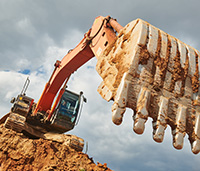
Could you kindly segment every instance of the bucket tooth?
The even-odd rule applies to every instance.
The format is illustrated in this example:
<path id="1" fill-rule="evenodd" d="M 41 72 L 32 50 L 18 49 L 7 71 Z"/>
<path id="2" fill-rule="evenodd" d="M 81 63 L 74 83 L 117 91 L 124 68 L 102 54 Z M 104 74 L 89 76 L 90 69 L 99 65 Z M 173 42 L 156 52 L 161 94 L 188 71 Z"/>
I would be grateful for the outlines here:
<path id="1" fill-rule="evenodd" d="M 159 53 L 160 59 L 160 60 L 164 60 L 167 56 L 168 40 L 167 34 L 161 31 L 160 32 L 161 40 L 160 55 Z M 156 72 L 154 78 L 154 86 L 157 88 L 161 87 L 162 83 L 161 73 L 161 69 L 158 63 L 156 67 Z"/>
<path id="2" fill-rule="evenodd" d="M 160 57 L 163 58 L 165 58 L 167 55 L 168 39 L 167 34 L 165 32 L 161 31 L 160 34 L 161 32 L 161 45 L 162 43 L 161 48 Z"/>
<path id="3" fill-rule="evenodd" d="M 180 70 L 184 70 L 184 72 L 186 72 L 184 68 L 186 67 L 185 64 L 186 66 L 187 54 L 187 49 L 185 45 L 186 44 L 184 44 L 178 40 L 177 41 L 178 48 L 177 50 L 178 54 L 177 52 L 177 56 L 174 57 L 174 59 L 176 62 L 176 64 L 172 67 L 175 67 L 171 69 L 174 70 L 174 68 L 176 72 L 180 72 Z M 174 78 L 175 80 L 174 85 L 175 83 L 174 88 L 174 93 L 176 97 L 176 95 L 180 95 L 182 94 L 181 90 L 183 85 L 183 80 L 181 79 Z M 180 65 L 178 64 L 180 61 Z"/>
<path id="4" fill-rule="evenodd" d="M 113 123 L 117 124 L 115 125 L 120 125 L 122 123 L 123 115 L 126 109 L 127 99 L 128 94 L 126 93 L 128 93 L 129 81 L 126 80 L 127 73 L 123 73 L 125 74 L 123 76 L 120 84 L 117 91 L 114 102 L 112 106 L 112 119 Z"/>
<path id="5" fill-rule="evenodd" d="M 153 137 L 153 138 L 156 142 L 161 143 L 163 141 L 164 137 L 164 132 L 166 128 L 166 124 L 165 126 L 157 123 L 157 127 L 155 131 L 154 130 L 155 133 Z"/>
<path id="6" fill-rule="evenodd" d="M 160 142 L 159 143 L 163 141 L 164 136 L 164 132 L 167 126 L 166 119 L 166 118 L 168 111 L 168 105 L 169 99 L 162 96 L 160 98 L 160 106 L 158 114 L 158 116 L 157 120 L 155 124 L 155 128 L 156 128 L 154 132 L 153 138 L 156 142 Z"/>
<path id="7" fill-rule="evenodd" d="M 176 94 L 181 94 L 182 82 L 183 81 L 178 80 L 180 81 L 176 81 L 175 83 L 174 92 Z"/>
<path id="8" fill-rule="evenodd" d="M 188 49 L 187 47 L 188 51 L 189 62 L 188 75 L 192 77 L 194 74 L 196 70 L 196 55 L 194 49 L 189 46 L 188 45 Z"/>
<path id="9" fill-rule="evenodd" d="M 144 132 L 145 124 L 146 120 L 147 122 L 148 116 L 148 108 L 149 104 L 150 96 L 151 95 L 150 90 L 149 91 L 146 87 L 142 87 L 138 96 L 137 105 L 137 110 L 136 110 L 137 112 L 133 118 L 134 118 L 134 126 L 133 130 L 138 134 L 142 134 Z"/>
<path id="10" fill-rule="evenodd" d="M 180 41 L 176 41 L 178 42 L 178 46 L 180 54 L 180 59 L 181 67 L 184 67 L 186 60 L 186 51 L 187 53 L 186 49 L 185 44 L 184 44 Z"/>
<path id="11" fill-rule="evenodd" d="M 157 89 L 159 89 L 160 85 L 161 87 L 162 80 L 160 75 L 160 71 L 161 72 L 159 67 L 157 65 L 156 70 L 156 72 L 154 78 L 154 87 Z"/>
<path id="12" fill-rule="evenodd" d="M 192 147 L 192 151 L 194 154 L 198 154 L 200 151 L 200 139 L 199 138 L 195 138 L 197 139 L 193 142 Z"/>
<path id="13" fill-rule="evenodd" d="M 179 106 L 176 117 L 176 127 L 173 131 L 173 146 L 177 149 L 182 149 L 183 145 L 184 139 L 186 128 L 186 119 L 187 107 L 182 105 L 179 105 Z"/>
<path id="14" fill-rule="evenodd" d="M 192 151 L 195 155 L 196 154 L 200 152 L 200 113 L 196 113 L 195 127 L 194 128 L 195 140 L 192 144 Z"/>
<path id="15" fill-rule="evenodd" d="M 168 71 L 167 70 L 166 75 L 164 82 L 163 88 L 167 90 L 170 90 L 170 87 L 172 79 L 172 74 Z"/>
<path id="16" fill-rule="evenodd" d="M 196 92 L 196 95 L 194 99 L 193 104 L 195 106 L 200 106 L 200 86 L 197 94 Z"/>
<path id="17" fill-rule="evenodd" d="M 199 105 L 199 86 L 200 88 L 199 83 L 200 79 L 199 74 L 200 76 L 199 70 L 200 72 L 199 67 L 199 52 L 197 52 L 192 48 L 189 46 L 188 45 L 188 49 L 189 53 L 188 55 L 189 57 L 189 61 L 188 74 L 191 78 L 192 82 L 193 97 L 193 104 L 195 105 Z"/>
<path id="18" fill-rule="evenodd" d="M 157 44 L 158 40 L 158 30 L 154 27 L 151 25 L 149 25 L 149 41 L 147 47 L 148 50 L 150 54 L 155 55 L 157 48 L 157 46 L 158 42 Z"/>
<path id="19" fill-rule="evenodd" d="M 139 65 L 138 70 L 139 77 L 138 84 L 142 84 L 143 86 L 147 86 L 153 82 L 153 76 L 151 72 L 153 65 L 153 60 L 151 59 L 149 59 L 147 64 L 145 65 Z M 140 70 L 139 72 L 139 68 L 140 66 Z"/>
<path id="20" fill-rule="evenodd" d="M 102 82 L 99 86 L 97 90 L 102 97 L 107 101 L 110 101 L 112 99 L 113 95 L 113 94 L 109 89 L 104 83 L 103 80 Z"/>
<path id="21" fill-rule="evenodd" d="M 177 49 L 177 42 L 174 38 L 170 36 L 171 43 L 170 56 L 169 55 L 168 70 L 167 69 L 166 74 L 164 82 L 163 88 L 167 90 L 170 90 L 170 87 L 172 79 L 172 73 L 174 66 L 174 58 L 176 57 Z"/>
<path id="22" fill-rule="evenodd" d="M 192 99 L 193 94 L 192 87 L 191 79 L 188 77 L 186 77 L 185 83 L 184 96 L 189 99 Z"/>
<path id="23" fill-rule="evenodd" d="M 119 125 L 122 123 L 123 115 L 125 113 L 126 109 L 125 107 L 121 108 L 117 103 L 113 103 L 112 108 L 112 120 L 114 124 Z"/>

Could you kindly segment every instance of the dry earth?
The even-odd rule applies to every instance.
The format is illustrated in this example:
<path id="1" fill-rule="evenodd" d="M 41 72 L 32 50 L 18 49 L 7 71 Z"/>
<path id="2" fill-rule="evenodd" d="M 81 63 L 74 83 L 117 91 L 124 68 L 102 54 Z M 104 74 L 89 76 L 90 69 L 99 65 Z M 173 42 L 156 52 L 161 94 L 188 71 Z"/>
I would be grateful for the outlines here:
<path id="1" fill-rule="evenodd" d="M 97 164 L 94 163 L 93 159 L 88 156 L 88 155 L 81 152 L 78 152 L 63 144 L 49 140 L 39 139 L 30 139 L 26 137 L 21 133 L 17 133 L 14 131 L 4 128 L 3 125 L 0 125 L 0 171 L 41 171 L 66 171 L 64 170 L 71 171 L 110 171 L 106 164 L 101 164 L 97 162 Z"/>

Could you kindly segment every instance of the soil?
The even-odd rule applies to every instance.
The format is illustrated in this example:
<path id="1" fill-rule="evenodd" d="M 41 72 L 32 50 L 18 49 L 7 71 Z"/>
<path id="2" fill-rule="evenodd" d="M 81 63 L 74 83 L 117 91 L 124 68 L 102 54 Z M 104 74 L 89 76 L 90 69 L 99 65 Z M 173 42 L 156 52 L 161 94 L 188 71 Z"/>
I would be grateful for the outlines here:
<path id="1" fill-rule="evenodd" d="M 25 136 L 21 133 L 16 133 L 15 131 L 4 128 L 3 125 L 0 125 L 0 171 L 58 171 L 56 170 L 63 171 L 110 171 L 110 170 L 107 166 L 107 164 L 103 164 L 99 163 L 95 164 L 92 158 L 91 158 L 86 154 L 82 152 L 78 152 L 63 144 L 49 140 L 39 139 L 30 139 Z"/>

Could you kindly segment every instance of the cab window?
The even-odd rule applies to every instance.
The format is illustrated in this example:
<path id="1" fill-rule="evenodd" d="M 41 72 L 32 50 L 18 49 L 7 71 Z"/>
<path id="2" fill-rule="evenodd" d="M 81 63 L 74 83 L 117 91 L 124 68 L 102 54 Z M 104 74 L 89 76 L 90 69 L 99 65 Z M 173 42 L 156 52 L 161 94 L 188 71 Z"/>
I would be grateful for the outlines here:
<path id="1" fill-rule="evenodd" d="M 61 100 L 59 108 L 59 112 L 63 117 L 67 117 L 72 123 L 75 122 L 78 112 L 79 106 L 79 95 L 73 93 L 69 91 L 65 91 L 65 92 L 62 97 Z"/>

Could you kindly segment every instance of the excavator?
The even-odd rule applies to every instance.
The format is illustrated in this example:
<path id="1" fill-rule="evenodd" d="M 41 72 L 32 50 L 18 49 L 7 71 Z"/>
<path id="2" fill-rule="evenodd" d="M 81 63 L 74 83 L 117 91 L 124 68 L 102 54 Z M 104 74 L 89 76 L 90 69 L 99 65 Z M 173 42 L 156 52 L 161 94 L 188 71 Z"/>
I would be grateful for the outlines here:
<path id="1" fill-rule="evenodd" d="M 200 150 L 200 88 L 199 84 L 200 64 L 200 52 L 172 36 L 146 22 L 141 19 L 134 20 L 123 27 L 114 19 L 109 16 L 105 17 L 99 16 L 94 21 L 92 26 L 77 46 L 66 54 L 61 61 L 56 61 L 54 70 L 42 93 L 38 102 L 36 103 L 33 98 L 26 96 L 25 92 L 31 80 L 27 79 L 21 93 L 18 97 L 11 100 L 13 104 L 11 111 L 0 120 L 0 123 L 4 123 L 4 127 L 35 137 L 50 139 L 55 139 L 61 141 L 70 140 L 70 145 L 77 149 L 82 150 L 84 145 L 84 140 L 70 134 L 67 139 L 64 133 L 73 129 L 79 117 L 82 104 L 86 100 L 82 92 L 78 93 L 74 93 L 67 89 L 67 82 L 69 81 L 70 75 L 92 58 L 96 56 L 97 60 L 96 69 L 103 80 L 97 90 L 102 97 L 107 101 L 113 100 L 112 111 L 112 120 L 114 124 L 119 125 L 122 123 L 124 114 L 127 108 L 133 109 L 133 131 L 138 134 L 142 134 L 145 129 L 145 124 L 148 118 L 152 118 L 153 138 L 156 142 L 160 143 L 163 141 L 166 128 L 170 125 L 172 132 L 172 143 L 175 149 L 182 149 L 185 135 L 187 134 L 191 147 L 192 153 L 197 154 Z"/>

